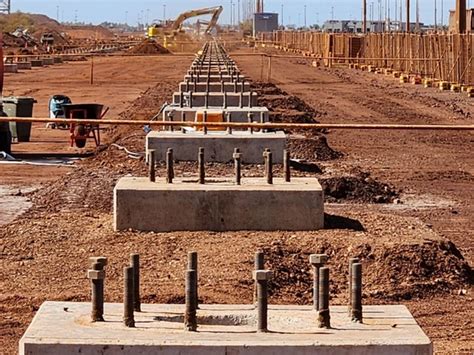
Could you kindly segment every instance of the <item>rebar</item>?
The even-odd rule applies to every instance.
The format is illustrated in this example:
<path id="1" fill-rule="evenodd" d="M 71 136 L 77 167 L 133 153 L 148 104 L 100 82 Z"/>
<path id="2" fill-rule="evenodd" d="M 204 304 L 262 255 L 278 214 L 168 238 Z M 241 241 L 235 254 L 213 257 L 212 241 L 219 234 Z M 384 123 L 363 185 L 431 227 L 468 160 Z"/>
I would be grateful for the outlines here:
<path id="1" fill-rule="evenodd" d="M 362 264 L 358 263 L 354 263 L 352 266 L 352 287 L 351 302 L 352 306 L 351 317 L 352 321 L 362 323 L 363 319 L 362 306 Z"/>
<path id="2" fill-rule="evenodd" d="M 193 332 L 197 330 L 197 325 L 196 294 L 196 284 L 195 286 L 197 272 L 194 270 L 186 270 L 185 305 L 185 315 L 184 320 L 185 326 L 185 330 Z"/>
<path id="3" fill-rule="evenodd" d="M 132 267 L 124 267 L 124 311 L 123 322 L 126 327 L 135 327 L 134 312 L 134 271 Z"/>
<path id="4" fill-rule="evenodd" d="M 148 154 L 149 154 L 148 158 L 149 170 L 149 181 L 152 182 L 156 182 L 156 172 L 155 168 L 156 160 L 156 151 L 154 150 L 149 150 Z"/>
<path id="5" fill-rule="evenodd" d="M 198 253 L 196 252 L 189 252 L 188 255 L 188 270 L 192 270 L 196 271 L 196 276 L 195 274 L 196 279 L 195 286 L 195 299 L 196 303 L 195 304 L 195 308 L 197 309 L 199 308 L 199 304 L 198 289 L 199 284 L 198 279 L 199 281 L 198 262 Z"/>
<path id="6" fill-rule="evenodd" d="M 139 258 L 140 260 L 139 254 L 131 254 L 130 257 L 130 265 L 133 269 L 133 285 L 134 295 L 133 299 L 134 311 L 139 312 L 141 312 L 140 289 L 140 263 Z"/>
<path id="7" fill-rule="evenodd" d="M 104 321 L 103 315 L 104 311 L 104 285 L 105 273 L 103 270 L 104 265 L 99 262 L 94 262 L 91 268 L 88 272 L 88 277 L 91 281 L 91 301 L 92 305 L 91 320 L 93 322 L 97 322 Z"/>
<path id="8" fill-rule="evenodd" d="M 167 149 L 166 158 L 166 172 L 167 174 L 166 181 L 168 184 L 172 184 L 173 183 L 174 173 L 173 151 L 172 147 Z"/>
<path id="9" fill-rule="evenodd" d="M 318 318 L 318 328 L 330 328 L 330 321 L 329 298 L 329 268 L 325 267 L 321 267 L 319 271 L 319 300 L 318 305 L 319 303 Z"/>
<path id="10" fill-rule="evenodd" d="M 291 182 L 291 176 L 290 157 L 290 151 L 285 149 L 283 154 L 284 154 L 283 158 L 283 162 L 284 178 L 285 182 Z"/>
<path id="11" fill-rule="evenodd" d="M 206 111 L 204 111 L 203 116 L 203 122 L 206 123 L 207 123 L 208 119 L 208 112 Z M 208 133 L 208 128 L 209 127 L 205 126 L 204 125 L 203 130 L 204 135 L 207 135 Z"/>
<path id="12" fill-rule="evenodd" d="M 348 313 L 349 317 L 351 316 L 352 312 L 352 265 L 355 263 L 359 263 L 359 259 L 357 258 L 351 258 L 349 259 L 348 276 Z"/>
<path id="13" fill-rule="evenodd" d="M 241 185 L 241 159 L 242 155 L 240 152 L 239 148 L 236 148 L 235 147 L 233 156 L 234 162 L 235 181 L 236 185 Z"/>
<path id="14" fill-rule="evenodd" d="M 265 167 L 266 175 L 265 173 L 267 184 L 273 184 L 273 163 L 272 152 L 269 150 L 265 152 Z"/>
<path id="15" fill-rule="evenodd" d="M 205 158 L 204 149 L 205 148 L 201 147 L 199 149 L 198 159 L 199 171 L 199 184 L 205 184 Z"/>

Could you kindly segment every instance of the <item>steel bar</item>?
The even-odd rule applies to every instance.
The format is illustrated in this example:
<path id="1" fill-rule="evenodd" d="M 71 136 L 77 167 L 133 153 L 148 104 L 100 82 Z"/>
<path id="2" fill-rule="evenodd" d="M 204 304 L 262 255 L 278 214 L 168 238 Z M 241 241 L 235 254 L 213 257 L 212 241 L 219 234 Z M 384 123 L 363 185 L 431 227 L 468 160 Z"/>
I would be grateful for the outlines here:
<path id="1" fill-rule="evenodd" d="M 149 168 L 149 181 L 152 182 L 156 182 L 156 172 L 155 168 L 156 160 L 156 151 L 154 150 L 149 150 L 149 156 L 148 160 Z"/>
<path id="2" fill-rule="evenodd" d="M 192 270 L 196 271 L 195 276 L 196 277 L 195 284 L 195 308 L 197 309 L 199 308 L 198 289 L 199 272 L 198 271 L 198 253 L 196 252 L 189 252 L 188 255 L 188 270 Z"/>
<path id="3" fill-rule="evenodd" d="M 131 254 L 130 257 L 130 265 L 133 269 L 133 285 L 134 295 L 133 299 L 134 311 L 139 312 L 141 312 L 140 291 L 140 269 L 139 254 Z"/>
<path id="4" fill-rule="evenodd" d="M 103 315 L 104 311 L 104 282 L 105 274 L 103 270 L 103 264 L 95 261 L 88 272 L 88 276 L 91 281 L 91 301 L 92 305 L 91 320 L 93 322 L 97 322 L 104 321 Z"/>
<path id="5" fill-rule="evenodd" d="M 357 258 L 351 258 L 349 259 L 348 276 L 348 301 L 349 299 L 348 306 L 348 310 L 349 316 L 351 315 L 352 307 L 352 265 L 356 263 L 359 263 L 359 259 Z"/>
<path id="6" fill-rule="evenodd" d="M 319 299 L 318 322 L 318 326 L 321 328 L 330 328 L 330 321 L 329 298 L 329 268 L 325 267 L 321 267 L 319 271 L 319 282 L 320 280 L 319 289 Z"/>
<path id="7" fill-rule="evenodd" d="M 358 263 L 354 263 L 352 266 L 352 284 L 351 305 L 352 303 L 351 317 L 352 321 L 362 323 L 363 318 L 362 307 L 362 264 Z"/>
<path id="8" fill-rule="evenodd" d="M 174 176 L 173 155 L 173 150 L 172 148 L 168 148 L 167 150 L 166 157 L 166 173 L 167 171 L 166 182 L 172 185 Z"/>
<path id="9" fill-rule="evenodd" d="M 116 120 L 110 119 L 106 120 L 88 119 L 63 119 L 41 118 L 2 117 L 1 117 L 0 122 L 23 122 L 40 123 L 73 124 L 78 124 L 130 126 L 156 126 L 160 127 L 167 126 L 192 127 L 225 128 L 229 127 L 236 128 L 273 129 L 281 129 L 290 130 L 295 129 L 302 130 L 306 129 L 310 130 L 335 129 L 364 130 L 428 130 L 441 131 L 445 130 L 458 131 L 474 131 L 474 125 L 413 125 L 391 124 L 297 124 L 275 123 L 264 123 L 210 122 L 205 123 L 201 122 L 182 122 L 135 120 Z"/>
<path id="10" fill-rule="evenodd" d="M 184 320 L 185 326 L 185 330 L 190 331 L 197 331 L 197 323 L 196 296 L 196 289 L 195 285 L 196 275 L 196 270 L 186 270 L 185 297 L 185 315 Z"/>
<path id="11" fill-rule="evenodd" d="M 291 177 L 290 158 L 290 154 L 289 150 L 284 149 L 283 165 L 284 175 L 285 182 L 291 182 Z"/>
<path id="12" fill-rule="evenodd" d="M 132 267 L 125 267 L 124 270 L 124 311 L 123 322 L 126 327 L 135 327 L 134 314 L 134 281 L 133 283 L 134 277 L 134 271 Z"/>
<path id="13" fill-rule="evenodd" d="M 205 184 L 205 158 L 204 149 L 205 148 L 201 147 L 199 149 L 198 159 L 199 173 L 199 184 Z"/>

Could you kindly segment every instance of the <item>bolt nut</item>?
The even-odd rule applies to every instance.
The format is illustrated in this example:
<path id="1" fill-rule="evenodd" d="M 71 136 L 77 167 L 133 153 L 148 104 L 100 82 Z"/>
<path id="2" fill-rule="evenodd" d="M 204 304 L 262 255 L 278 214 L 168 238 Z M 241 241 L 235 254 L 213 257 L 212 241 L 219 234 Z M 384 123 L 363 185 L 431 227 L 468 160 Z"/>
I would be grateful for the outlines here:
<path id="1" fill-rule="evenodd" d="M 268 281 L 273 278 L 273 273 L 272 271 L 264 270 L 256 270 L 254 271 L 253 272 L 253 279 L 257 281 Z"/>
<path id="2" fill-rule="evenodd" d="M 88 278 L 92 280 L 101 280 L 105 279 L 105 271 L 103 270 L 88 270 L 87 275 Z"/>
<path id="3" fill-rule="evenodd" d="M 106 257 L 90 257 L 89 260 L 90 264 L 92 265 L 96 263 L 98 263 L 102 265 L 103 267 L 107 266 L 108 262 Z"/>
<path id="4" fill-rule="evenodd" d="M 233 155 L 233 159 L 241 159 L 242 155 L 242 153 L 234 153 Z"/>
<path id="5" fill-rule="evenodd" d="M 321 266 L 325 265 L 328 261 L 328 255 L 324 254 L 311 254 L 309 258 L 310 264 L 314 265 L 315 266 Z"/>

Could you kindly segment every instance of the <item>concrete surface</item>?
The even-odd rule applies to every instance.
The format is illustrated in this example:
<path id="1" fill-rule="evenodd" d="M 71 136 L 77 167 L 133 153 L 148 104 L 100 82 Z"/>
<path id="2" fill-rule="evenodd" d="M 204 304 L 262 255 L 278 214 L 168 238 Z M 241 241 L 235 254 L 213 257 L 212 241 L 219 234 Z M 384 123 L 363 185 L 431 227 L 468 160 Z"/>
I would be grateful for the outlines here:
<path id="1" fill-rule="evenodd" d="M 154 183 L 145 178 L 126 177 L 119 180 L 114 190 L 114 227 L 116 231 L 129 230 L 162 232 L 181 231 L 228 231 L 251 230 L 268 231 L 289 230 L 293 231 L 308 230 L 318 230 L 324 228 L 324 202 L 322 187 L 315 178 L 294 178 L 290 184 L 276 178 L 273 185 L 268 185 L 263 178 L 243 178 L 240 187 L 230 180 L 208 178 L 206 185 L 198 185 L 197 178 L 175 179 L 174 184 L 166 184 L 163 178 Z"/>
<path id="2" fill-rule="evenodd" d="M 197 161 L 199 147 L 203 147 L 205 150 L 206 161 L 227 163 L 233 160 L 234 149 L 239 148 L 242 154 L 242 162 L 250 164 L 261 164 L 264 162 L 263 155 L 264 149 L 269 148 L 273 153 L 273 162 L 279 164 L 283 162 L 283 153 L 286 143 L 286 136 L 284 132 L 266 133 L 256 132 L 252 134 L 247 131 L 234 131 L 231 135 L 225 132 L 209 131 L 207 135 L 202 132 L 193 132 L 183 133 L 180 131 L 169 132 L 157 131 L 148 134 L 146 138 L 146 151 L 153 149 L 157 151 L 156 155 L 156 159 L 162 161 L 166 160 L 166 153 L 168 148 L 174 149 L 174 159 L 177 161 Z"/>
<path id="3" fill-rule="evenodd" d="M 234 107 L 229 107 L 228 109 L 224 109 L 221 107 L 210 107 L 208 111 L 213 110 L 225 111 L 227 113 L 231 113 L 232 122 L 237 122 L 248 123 L 248 113 L 252 113 L 254 117 L 253 121 L 260 122 L 260 118 L 262 113 L 264 116 L 264 122 L 269 122 L 269 110 L 265 107 L 242 108 Z M 179 105 L 169 105 L 164 109 L 163 114 L 163 119 L 166 120 L 183 121 L 183 116 L 185 121 L 195 121 L 196 112 L 206 110 L 202 107 L 196 107 L 190 108 L 188 107 L 180 108 Z"/>
<path id="4" fill-rule="evenodd" d="M 20 342 L 19 355 L 61 355 L 70 354 L 93 355 L 105 354 L 116 355 L 148 354 L 183 355 L 187 354 L 274 355 L 285 354 L 306 355 L 310 354 L 329 355 L 428 355 L 433 353 L 431 343 L 405 306 L 368 306 L 364 308 L 365 324 L 354 324 L 349 321 L 346 306 L 331 307 L 332 329 L 319 329 L 316 325 L 316 315 L 309 306 L 269 306 L 269 333 L 255 333 L 256 310 L 252 306 L 224 305 L 200 305 L 198 312 L 198 332 L 185 332 L 182 320 L 185 305 L 142 305 L 142 313 L 135 313 L 136 328 L 125 328 L 122 324 L 123 304 L 105 304 L 105 322 L 93 323 L 89 322 L 90 303 L 45 302 L 40 308 Z"/>
<path id="5" fill-rule="evenodd" d="M 223 107 L 224 105 L 224 94 L 220 92 L 213 92 L 209 93 L 208 98 L 208 106 Z M 227 107 L 240 107 L 241 103 L 241 93 L 227 93 Z M 193 93 L 193 106 L 195 107 L 200 106 L 204 107 L 205 103 L 206 93 Z M 245 92 L 242 96 L 242 107 L 249 107 L 250 92 Z M 173 95 L 173 102 L 175 105 L 179 105 L 181 100 L 181 96 L 179 92 L 175 92 Z M 258 95 L 254 92 L 252 95 L 252 106 L 254 107 L 258 106 Z M 184 93 L 184 105 L 189 107 L 190 97 L 189 93 Z"/>

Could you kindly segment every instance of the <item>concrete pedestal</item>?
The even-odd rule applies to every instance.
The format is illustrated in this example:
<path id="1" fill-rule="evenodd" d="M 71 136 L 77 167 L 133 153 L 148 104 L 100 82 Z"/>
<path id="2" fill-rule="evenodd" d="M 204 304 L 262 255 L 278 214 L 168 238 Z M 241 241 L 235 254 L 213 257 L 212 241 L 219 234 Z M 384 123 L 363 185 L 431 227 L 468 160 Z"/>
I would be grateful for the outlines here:
<path id="1" fill-rule="evenodd" d="M 214 355 L 278 355 L 282 354 L 307 355 L 311 354 L 326 355 L 346 354 L 357 355 L 432 355 L 432 344 L 405 306 L 364 306 L 365 324 L 353 324 L 348 319 L 346 306 L 331 307 L 332 329 L 319 329 L 316 325 L 317 314 L 309 307 L 295 306 L 269 306 L 269 333 L 255 333 L 256 310 L 251 306 L 221 305 L 200 305 L 198 312 L 198 332 L 185 332 L 183 324 L 184 305 L 142 305 L 142 313 L 135 313 L 136 328 L 125 328 L 122 323 L 123 304 L 105 304 L 105 322 L 90 323 L 90 303 L 44 302 L 20 342 L 19 355 L 62 355 L 66 354 L 97 355 L 107 354 L 114 355 L 158 354 L 169 355 L 205 354 Z"/>
<path id="2" fill-rule="evenodd" d="M 8 63 L 4 64 L 4 72 L 7 73 L 18 73 L 18 65 L 16 64 L 11 64 Z"/>
<path id="3" fill-rule="evenodd" d="M 205 92 L 209 89 L 210 92 L 222 92 L 222 89 L 224 89 L 224 92 L 229 92 L 229 93 L 233 92 L 238 93 L 242 91 L 242 84 L 243 86 L 243 92 L 250 92 L 250 83 L 236 83 L 236 85 L 233 83 L 224 83 L 224 86 L 220 83 L 210 83 L 208 88 L 207 83 L 197 83 L 196 86 L 194 82 L 185 83 L 187 82 L 181 82 L 179 85 L 179 92 L 190 92 L 188 91 L 196 92 Z"/>
<path id="4" fill-rule="evenodd" d="M 197 179 L 176 179 L 173 184 L 168 184 L 162 179 L 155 183 L 149 182 L 148 178 L 133 178 L 127 177 L 119 180 L 114 190 L 114 227 L 116 231 L 129 230 L 162 232 L 181 231 L 227 231 L 250 230 L 270 231 L 287 230 L 295 231 L 308 230 L 316 230 L 324 228 L 324 201 L 322 187 L 315 178 L 295 178 L 290 184 L 276 178 L 273 185 L 266 184 L 263 178 L 244 178 L 241 185 L 236 185 L 230 181 L 209 179 L 205 185 L 198 184 Z"/>
<path id="5" fill-rule="evenodd" d="M 18 62 L 16 63 L 17 65 L 19 70 L 31 70 L 32 68 L 32 64 L 29 62 Z"/>
<path id="6" fill-rule="evenodd" d="M 163 162 L 166 158 L 166 153 L 168 148 L 173 148 L 174 158 L 177 161 L 197 161 L 199 148 L 203 147 L 205 150 L 206 161 L 226 163 L 233 161 L 234 148 L 239 148 L 242 154 L 242 162 L 249 164 L 261 164 L 264 162 L 263 157 L 263 152 L 267 147 L 273 152 L 273 162 L 279 164 L 283 162 L 283 153 L 286 143 L 286 136 L 283 132 L 267 133 L 254 132 L 253 134 L 247 131 L 234 131 L 231 135 L 224 132 L 211 131 L 206 135 L 202 132 L 193 131 L 195 132 L 182 133 L 181 131 L 167 132 L 150 132 L 146 138 L 146 148 L 147 154 L 150 149 L 156 150 L 156 159 Z"/>
<path id="7" fill-rule="evenodd" d="M 224 103 L 227 99 L 227 107 L 249 107 L 250 96 L 250 92 L 240 93 L 228 93 L 224 94 L 220 92 L 210 92 L 209 94 L 198 92 L 200 93 L 193 93 L 192 98 L 193 99 L 192 106 L 197 107 L 205 107 L 206 97 L 207 96 L 208 106 L 219 107 L 224 107 Z M 251 107 L 255 107 L 258 106 L 258 97 L 257 93 L 252 93 Z M 173 102 L 175 105 L 179 105 L 181 100 L 181 95 L 178 91 L 173 96 Z M 183 96 L 184 101 L 182 102 L 186 106 L 190 106 L 190 94 L 186 92 Z M 227 98 L 225 99 L 225 95 Z"/>
<path id="8" fill-rule="evenodd" d="M 218 82 L 219 83 L 223 81 L 226 82 L 230 82 L 237 81 L 241 82 L 246 81 L 245 77 L 241 75 L 238 78 L 237 75 L 231 76 L 233 75 L 209 75 L 211 76 L 205 75 L 186 75 L 184 79 L 186 81 L 191 81 L 189 82 L 195 81 L 199 83 L 205 83 L 209 81 L 210 82 L 214 83 Z"/>
<path id="9" fill-rule="evenodd" d="M 250 108 L 246 107 L 242 108 L 236 107 L 228 107 L 226 110 L 221 107 L 209 107 L 209 109 L 205 109 L 204 107 L 186 107 L 180 108 L 179 105 L 168 105 L 163 112 L 163 120 L 167 121 L 171 120 L 176 121 L 196 121 L 196 112 L 201 112 L 205 110 L 210 112 L 215 111 L 230 113 L 232 122 L 248 123 L 248 113 L 253 114 L 253 122 L 261 122 L 261 116 L 263 115 L 264 122 L 269 122 L 269 110 L 265 107 L 256 107 Z"/>

